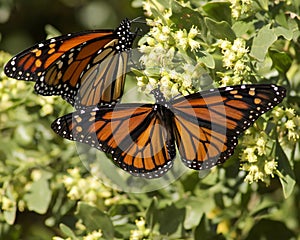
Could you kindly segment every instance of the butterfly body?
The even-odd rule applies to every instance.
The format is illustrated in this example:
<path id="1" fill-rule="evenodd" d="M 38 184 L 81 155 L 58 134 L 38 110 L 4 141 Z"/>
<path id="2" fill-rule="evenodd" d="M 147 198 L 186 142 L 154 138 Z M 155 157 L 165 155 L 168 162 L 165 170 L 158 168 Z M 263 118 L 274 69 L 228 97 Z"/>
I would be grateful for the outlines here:
<path id="1" fill-rule="evenodd" d="M 127 18 L 121 22 L 119 27 L 114 30 L 94 30 L 64 35 L 47 40 L 21 52 L 11 59 L 6 65 L 4 69 L 7 76 L 22 80 L 35 81 L 35 91 L 39 94 L 47 96 L 52 95 L 59 95 L 78 109 L 103 103 L 110 103 L 118 101 L 122 94 L 123 90 L 128 58 L 136 33 L 130 32 L 131 23 Z"/>
<path id="2" fill-rule="evenodd" d="M 249 127 L 261 115 L 281 102 L 285 95 L 285 89 L 275 85 L 262 84 L 258 85 L 241 85 L 209 90 L 173 99 L 167 102 L 158 89 L 152 92 L 157 100 L 155 104 L 140 104 L 134 103 L 118 104 L 111 106 L 100 106 L 77 111 L 62 117 L 53 122 L 51 127 L 56 133 L 65 138 L 76 141 L 85 143 L 107 153 L 111 154 L 116 165 L 135 176 L 150 178 L 156 178 L 162 176 L 172 167 L 177 148 L 183 162 L 187 167 L 197 170 L 207 169 L 224 162 L 232 155 L 238 143 L 238 136 Z"/>

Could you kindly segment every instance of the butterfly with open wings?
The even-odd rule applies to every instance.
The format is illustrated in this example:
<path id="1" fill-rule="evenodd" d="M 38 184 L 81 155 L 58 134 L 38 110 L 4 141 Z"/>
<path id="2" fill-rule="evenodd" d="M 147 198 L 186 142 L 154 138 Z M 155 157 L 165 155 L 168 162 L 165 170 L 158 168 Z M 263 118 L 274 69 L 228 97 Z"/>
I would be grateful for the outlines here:
<path id="1" fill-rule="evenodd" d="M 104 106 L 91 107 L 68 114 L 55 120 L 51 126 L 54 131 L 64 138 L 88 144 L 104 152 L 111 154 L 112 158 L 116 165 L 135 176 L 150 178 L 157 178 L 162 176 L 172 167 L 177 147 L 182 160 L 187 167 L 197 170 L 207 169 L 224 162 L 232 155 L 238 143 L 238 136 L 253 124 L 260 116 L 280 103 L 285 96 L 285 88 L 270 84 L 258 84 L 256 85 L 239 85 L 208 90 L 173 99 L 167 101 L 158 89 L 152 91 L 156 100 L 155 104 L 146 104 L 128 103 Z"/>

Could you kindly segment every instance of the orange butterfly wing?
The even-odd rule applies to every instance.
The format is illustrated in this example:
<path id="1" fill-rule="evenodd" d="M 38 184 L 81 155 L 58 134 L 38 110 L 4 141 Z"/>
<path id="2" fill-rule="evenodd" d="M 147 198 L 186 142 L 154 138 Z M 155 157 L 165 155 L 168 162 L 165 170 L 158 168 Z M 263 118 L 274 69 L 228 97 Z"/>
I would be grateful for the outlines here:
<path id="1" fill-rule="evenodd" d="M 189 95 L 171 102 L 172 108 L 174 115 L 173 121 L 174 125 L 173 129 L 179 152 L 184 163 L 190 168 L 198 170 L 208 169 L 218 164 L 222 163 L 233 154 L 235 148 L 238 143 L 238 136 L 249 127 L 261 115 L 280 103 L 285 96 L 285 89 L 274 85 L 264 85 L 244 85 L 215 89 Z"/>
<path id="2" fill-rule="evenodd" d="M 89 31 L 83 32 L 64 35 L 57 37 L 52 38 L 45 41 L 37 44 L 23 51 L 12 58 L 6 65 L 4 69 L 6 75 L 12 78 L 23 80 L 37 81 L 46 69 L 53 64 L 67 52 L 76 47 L 79 46 L 88 41 L 99 38 L 101 39 L 106 37 L 112 35 L 113 30 L 108 30 L 106 31 Z"/>
<path id="3" fill-rule="evenodd" d="M 140 176 L 148 178 L 154 178 L 159 177 L 169 170 L 173 165 L 172 160 L 175 156 L 176 152 L 173 138 L 165 128 L 165 124 L 160 118 L 156 111 L 153 110 L 153 105 L 149 104 L 144 105 L 136 104 L 117 104 L 114 108 L 102 106 L 98 108 L 78 111 L 72 114 L 66 115 L 54 121 L 51 126 L 54 131 L 61 136 L 68 139 L 88 144 L 112 155 L 114 162 L 121 168 L 135 176 Z"/>
<path id="4" fill-rule="evenodd" d="M 285 96 L 285 88 L 273 85 L 263 84 L 259 85 L 244 85 L 215 89 L 193 94 L 175 99 L 167 102 L 160 91 L 156 90 L 152 91 L 156 99 L 156 104 L 119 104 L 111 106 L 102 106 L 83 110 L 58 118 L 51 126 L 54 131 L 61 136 L 68 139 L 88 144 L 112 155 L 114 162 L 120 167 L 133 175 L 149 178 L 160 177 L 172 167 L 172 161 L 176 154 L 175 147 L 176 142 L 180 155 L 185 165 L 195 170 L 208 169 L 224 161 L 232 155 L 238 142 L 238 136 L 244 131 L 261 115 L 281 102 Z"/>
<path id="5" fill-rule="evenodd" d="M 35 91 L 39 94 L 47 96 L 52 95 L 60 95 L 67 101 L 78 109 L 83 107 L 106 103 L 110 103 L 118 101 L 123 92 L 128 57 L 134 38 L 135 40 L 136 34 L 130 32 L 131 22 L 125 18 L 116 30 L 103 30 L 89 31 L 66 35 L 50 39 L 42 43 L 36 45 L 20 53 L 11 59 L 6 65 L 4 69 L 7 76 L 18 79 L 35 81 Z"/>

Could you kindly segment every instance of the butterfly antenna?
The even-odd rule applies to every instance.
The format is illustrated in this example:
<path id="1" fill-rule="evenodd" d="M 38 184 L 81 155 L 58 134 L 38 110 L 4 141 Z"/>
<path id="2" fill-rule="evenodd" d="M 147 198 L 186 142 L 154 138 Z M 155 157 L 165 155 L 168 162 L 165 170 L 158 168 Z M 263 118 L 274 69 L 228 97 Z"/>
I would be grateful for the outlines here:
<path id="1" fill-rule="evenodd" d="M 147 22 L 143 19 L 144 18 L 140 16 L 135 18 L 131 20 L 130 21 L 130 22 L 135 23 L 140 23 L 147 24 Z"/>

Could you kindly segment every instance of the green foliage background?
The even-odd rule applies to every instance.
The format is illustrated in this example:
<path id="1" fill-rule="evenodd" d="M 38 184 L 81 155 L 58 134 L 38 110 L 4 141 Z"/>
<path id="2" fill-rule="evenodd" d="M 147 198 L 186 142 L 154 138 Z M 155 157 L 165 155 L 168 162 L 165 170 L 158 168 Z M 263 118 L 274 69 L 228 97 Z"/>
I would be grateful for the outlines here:
<path id="1" fill-rule="evenodd" d="M 58 97 L 46 97 L 38 96 L 33 93 L 33 83 L 8 79 L 2 72 L 3 66 L 13 54 L 56 32 L 53 26 L 63 33 L 71 32 L 89 28 L 115 28 L 123 17 L 133 18 L 142 15 L 141 8 L 132 8 L 142 6 L 142 1 L 98 1 L 80 0 L 42 1 L 0 0 L 1 17 L 0 68 L 0 131 L 0 239 L 156 239 L 300 239 L 300 177 L 299 138 L 289 142 L 286 137 L 290 133 L 284 127 L 287 120 L 294 119 L 286 109 L 294 108 L 294 117 L 300 114 L 299 20 L 299 3 L 295 1 L 272 1 L 262 0 L 254 2 L 252 15 L 241 16 L 238 22 L 231 19 L 229 3 L 209 3 L 194 1 L 183 3 L 165 0 L 147 1 L 152 4 L 153 19 L 164 18 L 163 11 L 168 7 L 172 8 L 173 14 L 171 21 L 176 24 L 175 29 L 181 23 L 188 28 L 192 25 L 203 25 L 202 34 L 209 32 L 207 40 L 212 44 L 219 38 L 233 40 L 238 37 L 251 33 L 248 42 L 253 63 L 263 70 L 261 73 L 269 82 L 278 83 L 287 87 L 288 93 L 280 118 L 273 115 L 261 119 L 253 129 L 252 135 L 261 128 L 268 134 L 272 128 L 279 129 L 279 134 L 270 138 L 276 148 L 272 153 L 278 162 L 278 170 L 266 184 L 260 181 L 251 183 L 245 182 L 245 171 L 241 170 L 239 162 L 247 141 L 243 140 L 236 154 L 225 164 L 216 168 L 201 179 L 195 171 L 184 175 L 177 181 L 166 187 L 152 192 L 136 194 L 117 191 L 104 185 L 92 176 L 79 159 L 74 143 L 61 139 L 52 132 L 50 125 L 53 120 L 73 110 L 70 106 Z M 204 47 L 199 55 L 203 65 L 214 79 L 218 79 L 216 71 L 221 69 L 220 53 Z M 294 132 L 299 133 L 299 123 L 296 118 Z M 192 23 L 184 20 L 183 16 L 191 16 Z M 133 81 L 128 84 L 128 88 L 137 84 Z M 194 54 L 189 52 L 190 58 Z"/>

